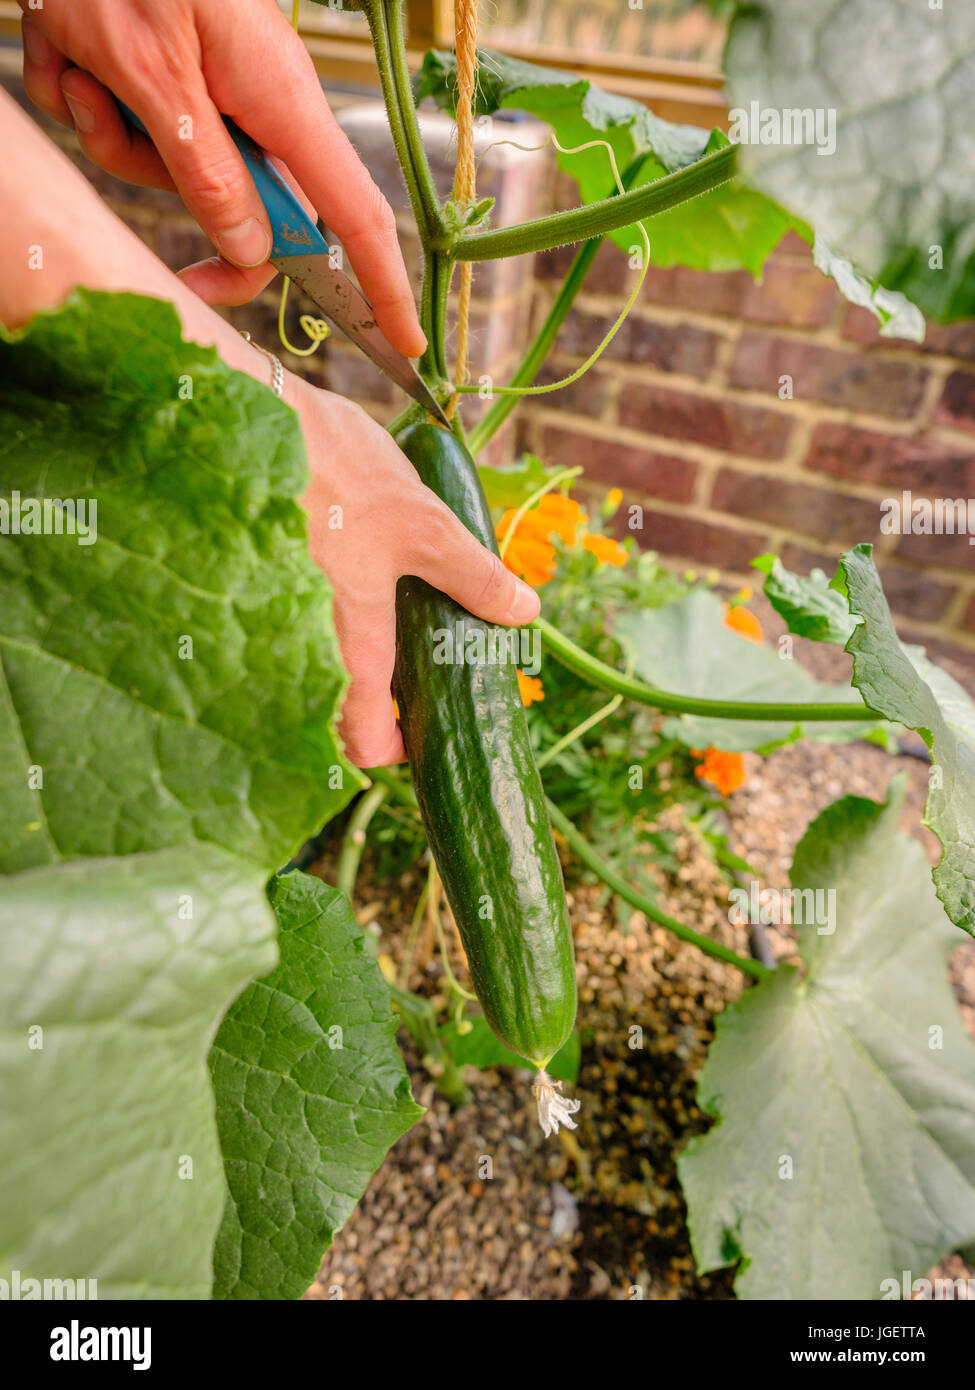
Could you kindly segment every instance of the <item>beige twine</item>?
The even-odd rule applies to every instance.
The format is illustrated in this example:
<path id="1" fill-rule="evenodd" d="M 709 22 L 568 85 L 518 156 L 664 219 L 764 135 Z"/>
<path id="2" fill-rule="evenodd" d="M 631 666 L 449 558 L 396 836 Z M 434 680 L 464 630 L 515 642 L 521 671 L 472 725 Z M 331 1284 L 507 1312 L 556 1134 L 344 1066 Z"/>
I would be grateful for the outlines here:
<path id="1" fill-rule="evenodd" d="M 458 144 L 453 197 L 458 206 L 467 207 L 474 203 L 476 194 L 476 173 L 473 118 L 473 100 L 478 71 L 477 48 L 477 0 L 454 0 L 455 38 L 457 65 L 457 89 L 456 119 Z M 473 262 L 462 262 L 457 323 L 455 380 L 460 384 L 468 380 L 469 318 L 473 269 Z M 452 418 L 457 406 L 457 394 L 449 402 L 448 415 Z"/>

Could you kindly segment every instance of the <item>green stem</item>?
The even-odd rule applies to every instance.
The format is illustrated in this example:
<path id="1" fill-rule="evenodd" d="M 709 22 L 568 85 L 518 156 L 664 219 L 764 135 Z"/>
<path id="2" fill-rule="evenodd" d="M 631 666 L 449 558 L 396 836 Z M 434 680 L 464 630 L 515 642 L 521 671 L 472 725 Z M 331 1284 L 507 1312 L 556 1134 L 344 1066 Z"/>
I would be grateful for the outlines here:
<path id="1" fill-rule="evenodd" d="M 423 1061 L 437 1088 L 454 1107 L 470 1103 L 473 1097 L 453 1059 L 452 1055 L 440 1038 L 435 1011 L 428 1000 L 387 982 L 391 1000 L 407 1030 L 423 1054 Z"/>
<path id="2" fill-rule="evenodd" d="M 406 56 L 403 0 L 365 0 L 363 7 L 366 13 L 376 57 L 381 86 L 395 150 L 403 173 L 417 225 L 425 245 L 445 235 L 445 228 L 440 205 L 420 134 Z"/>
<path id="3" fill-rule="evenodd" d="M 418 811 L 418 804 L 410 781 L 401 775 L 391 767 L 382 766 L 368 769 L 365 774 L 373 783 L 381 783 L 400 803 Z"/>
<path id="4" fill-rule="evenodd" d="M 854 722 L 883 720 L 884 716 L 864 704 L 850 703 L 789 703 L 730 701 L 672 694 L 655 688 L 616 670 L 576 645 L 545 619 L 540 617 L 533 624 L 541 633 L 546 646 L 563 665 L 594 685 L 620 694 L 639 703 L 669 712 L 699 715 L 718 718 L 754 721 L 813 722 Z"/>
<path id="5" fill-rule="evenodd" d="M 450 242 L 434 243 L 435 249 L 449 251 L 455 260 L 489 260 L 554 249 L 561 245 L 604 235 L 628 224 L 654 216 L 694 197 L 710 191 L 731 179 L 736 171 L 736 149 L 731 145 L 719 150 L 687 167 L 627 193 L 502 229 L 469 235 Z"/>
<path id="6" fill-rule="evenodd" d="M 336 887 L 351 900 L 354 892 L 356 877 L 366 842 L 366 831 L 375 813 L 389 794 L 388 787 L 376 781 L 359 799 L 350 815 L 342 841 L 337 870 Z"/>
<path id="7" fill-rule="evenodd" d="M 614 712 L 623 703 L 623 695 L 616 694 L 608 702 L 576 726 L 536 758 L 536 765 L 539 771 L 560 753 L 593 727 Z"/>
<path id="8" fill-rule="evenodd" d="M 704 952 L 733 966 L 760 981 L 773 973 L 759 962 L 739 955 L 734 951 L 695 931 L 661 911 L 654 903 L 628 884 L 611 869 L 576 828 L 553 802 L 547 798 L 548 809 L 552 822 L 585 865 L 615 893 L 639 911 L 683 940 L 695 945 Z"/>
<path id="9" fill-rule="evenodd" d="M 584 281 L 603 239 L 597 237 L 586 242 L 578 251 L 554 302 L 537 336 L 510 380 L 510 386 L 522 387 L 531 385 L 553 344 Z M 519 397 L 512 395 L 499 395 L 487 412 L 472 430 L 469 442 L 471 453 L 476 457 L 478 453 L 500 428 L 519 402 Z"/>

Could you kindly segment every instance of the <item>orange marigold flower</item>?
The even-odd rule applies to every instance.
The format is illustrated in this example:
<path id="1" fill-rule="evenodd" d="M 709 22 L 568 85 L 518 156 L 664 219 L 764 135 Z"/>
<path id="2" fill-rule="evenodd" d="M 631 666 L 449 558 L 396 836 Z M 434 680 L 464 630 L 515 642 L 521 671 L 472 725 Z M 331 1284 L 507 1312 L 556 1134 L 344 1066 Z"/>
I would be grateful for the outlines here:
<path id="1" fill-rule="evenodd" d="M 627 554 L 619 542 L 610 537 L 586 533 L 581 540 L 584 548 L 594 554 L 599 564 L 607 564 L 618 567 L 624 565 L 627 559 Z"/>
<path id="2" fill-rule="evenodd" d="M 534 515 L 547 525 L 546 536 L 557 534 L 567 546 L 573 546 L 577 543 L 579 527 L 587 521 L 588 517 L 578 502 L 558 492 L 544 495 L 529 516 Z"/>
<path id="3" fill-rule="evenodd" d="M 615 508 L 619 506 L 623 498 L 623 492 L 619 487 L 613 487 L 607 494 L 604 505 Z"/>
<path id="4" fill-rule="evenodd" d="M 764 635 L 761 623 L 757 616 L 741 605 L 731 606 L 726 603 L 724 607 L 724 625 L 737 632 L 741 635 L 756 643 L 763 643 Z"/>
<path id="5" fill-rule="evenodd" d="M 547 582 L 553 577 L 556 567 L 556 555 L 554 547 L 549 541 L 522 534 L 520 526 L 505 551 L 504 560 L 506 567 L 530 585 L 538 587 Z"/>
<path id="6" fill-rule="evenodd" d="M 542 701 L 544 697 L 543 685 L 540 679 L 528 676 L 518 668 L 517 673 L 518 683 L 523 705 L 527 707 L 533 703 Z"/>
<path id="7" fill-rule="evenodd" d="M 711 746 L 705 750 L 691 749 L 692 757 L 704 759 L 695 769 L 695 775 L 702 780 L 712 783 L 723 796 L 728 796 L 744 784 L 746 777 L 743 757 L 740 753 L 723 751 Z"/>
<path id="8" fill-rule="evenodd" d="M 578 529 L 588 518 L 577 502 L 559 493 L 543 495 L 536 506 L 523 515 L 519 521 L 505 551 L 504 562 L 509 569 L 535 588 L 551 579 L 555 572 L 556 556 L 550 537 L 557 534 L 568 546 L 576 545 Z M 496 527 L 496 537 L 503 542 L 517 513 L 517 509 L 507 509 Z"/>

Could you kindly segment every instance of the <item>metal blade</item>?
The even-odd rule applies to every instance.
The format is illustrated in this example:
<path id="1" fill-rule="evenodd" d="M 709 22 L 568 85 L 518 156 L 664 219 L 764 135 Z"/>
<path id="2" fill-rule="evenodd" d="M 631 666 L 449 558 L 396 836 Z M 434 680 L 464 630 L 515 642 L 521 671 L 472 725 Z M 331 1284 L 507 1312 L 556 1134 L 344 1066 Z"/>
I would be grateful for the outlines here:
<path id="1" fill-rule="evenodd" d="M 371 307 L 361 293 L 341 270 L 330 265 L 327 255 L 285 257 L 272 256 L 272 263 L 299 286 L 315 303 L 384 373 L 441 422 L 449 425 L 444 412 L 410 360 L 390 345 L 377 325 Z"/>

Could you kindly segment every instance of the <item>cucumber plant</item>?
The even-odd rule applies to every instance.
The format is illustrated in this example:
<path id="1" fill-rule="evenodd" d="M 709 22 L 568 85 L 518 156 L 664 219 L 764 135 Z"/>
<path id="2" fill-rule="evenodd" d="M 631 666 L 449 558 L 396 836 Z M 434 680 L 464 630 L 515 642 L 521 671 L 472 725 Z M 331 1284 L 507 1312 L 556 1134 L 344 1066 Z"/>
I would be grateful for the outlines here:
<path id="1" fill-rule="evenodd" d="M 385 985 L 341 892 L 280 866 L 364 786 L 329 731 L 343 681 L 323 577 L 310 565 L 299 507 L 303 453 L 296 418 L 266 390 L 181 337 L 174 311 L 154 300 L 83 292 L 0 346 L 3 498 L 99 496 L 99 547 L 43 546 L 26 530 L 0 540 L 0 751 L 0 1021 L 2 1033 L 0 1268 L 56 1278 L 79 1265 L 98 1279 L 100 1296 L 297 1297 L 390 1145 L 416 1118 Z M 537 621 L 547 654 L 587 684 L 664 715 L 669 738 L 741 748 L 893 723 L 920 731 L 934 762 L 925 818 L 944 848 L 932 879 L 920 850 L 898 831 L 899 788 L 882 804 L 844 797 L 816 819 L 796 851 L 793 882 L 840 897 L 833 933 L 803 932 L 804 975 L 742 956 L 669 917 L 607 864 L 554 802 L 545 802 L 510 667 L 436 668 L 428 637 L 458 617 L 443 597 L 407 578 L 399 588 L 397 682 L 415 784 L 378 769 L 374 788 L 420 806 L 488 1020 L 515 1053 L 544 1068 L 570 1031 L 576 1002 L 569 930 L 551 824 L 588 869 L 662 926 L 739 969 L 750 986 L 721 1019 L 702 1087 L 702 1106 L 724 1121 L 686 1151 L 681 1165 L 696 1256 L 704 1269 L 741 1259 L 740 1294 L 781 1297 L 784 1262 L 790 1297 L 880 1297 L 883 1281 L 975 1243 L 975 1064 L 943 971 L 956 926 L 975 934 L 975 708 L 942 671 L 898 640 L 868 546 L 843 554 L 833 581 L 795 576 L 765 556 L 766 593 L 794 631 L 844 644 L 853 657 L 853 686 L 842 698 L 803 688 L 759 701 L 679 681 L 692 611 L 629 614 L 627 669 L 575 643 L 551 621 Z M 971 150 L 945 97 L 944 144 L 959 171 L 940 170 L 925 200 L 904 171 L 896 104 L 868 61 L 830 71 L 811 68 L 800 15 L 749 2 L 733 22 L 728 58 L 733 91 L 769 100 L 791 86 L 846 102 L 841 121 L 891 135 L 857 142 L 875 158 L 860 178 L 830 184 L 828 160 L 767 160 L 712 133 L 671 126 L 576 77 L 492 56 L 477 95 L 478 110 L 523 109 L 551 122 L 581 206 L 501 230 L 484 225 L 484 205 L 461 210 L 438 200 L 420 135 L 415 96 L 455 102 L 452 55 L 429 54 L 414 92 L 407 68 L 401 0 L 364 0 L 392 135 L 423 248 L 424 378 L 444 403 L 457 394 L 445 353 L 448 293 L 458 264 L 580 245 L 547 319 L 512 380 L 468 433 L 460 406 L 449 433 L 406 411 L 394 426 L 416 468 L 482 541 L 494 543 L 473 461 L 537 376 L 605 237 L 629 254 L 646 228 L 655 261 L 754 271 L 789 227 L 815 244 L 817 263 L 891 330 L 917 329 L 908 296 L 941 319 L 973 316 Z M 853 0 L 838 11 L 831 52 L 860 52 L 872 5 Z M 936 35 L 946 74 L 974 48 L 971 17 L 956 12 Z M 440 1046 L 428 1013 L 394 990 L 414 1036 Z M 550 1087 L 538 1100 L 548 1128 L 568 1122 L 572 1104 Z M 845 1185 L 817 1155 L 826 1132 L 851 1172 Z M 864 188 L 884 206 L 871 235 L 860 215 Z M 854 1262 L 825 1237 L 840 1229 L 857 1241 Z M 791 1158 L 797 1182 L 776 1185 L 775 1161 Z M 943 247 L 944 281 L 923 253 Z M 174 401 L 174 383 L 188 377 L 199 389 Z M 917 11 L 913 25 L 938 26 L 939 13 Z M 605 145 L 613 151 L 623 192 L 608 173 Z"/>

